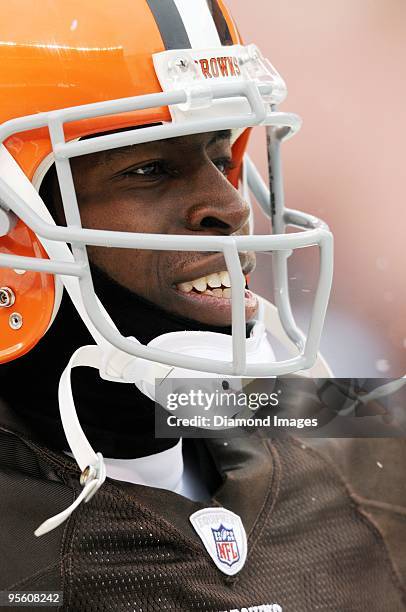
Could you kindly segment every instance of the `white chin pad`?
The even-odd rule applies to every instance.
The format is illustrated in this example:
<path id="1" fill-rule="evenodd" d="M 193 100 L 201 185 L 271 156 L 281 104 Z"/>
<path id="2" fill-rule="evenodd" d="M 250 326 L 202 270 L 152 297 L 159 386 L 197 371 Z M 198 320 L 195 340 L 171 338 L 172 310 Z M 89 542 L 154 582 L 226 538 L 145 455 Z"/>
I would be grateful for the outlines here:
<path id="1" fill-rule="evenodd" d="M 147 346 L 194 357 L 201 357 L 232 362 L 232 336 L 214 332 L 185 331 L 164 334 L 152 340 Z M 246 340 L 247 356 L 247 364 L 253 364 L 257 363 L 264 364 L 275 361 L 275 356 L 267 338 L 265 327 L 263 323 L 257 322 L 252 331 L 250 337 Z M 133 382 L 145 395 L 155 400 L 155 378 L 164 377 L 152 374 L 153 363 L 142 359 L 138 359 L 130 364 L 124 374 L 124 378 Z M 196 379 L 211 378 L 219 378 L 217 374 L 197 371 L 180 368 L 172 368 L 168 375 L 172 378 L 182 379 L 191 378 Z"/>

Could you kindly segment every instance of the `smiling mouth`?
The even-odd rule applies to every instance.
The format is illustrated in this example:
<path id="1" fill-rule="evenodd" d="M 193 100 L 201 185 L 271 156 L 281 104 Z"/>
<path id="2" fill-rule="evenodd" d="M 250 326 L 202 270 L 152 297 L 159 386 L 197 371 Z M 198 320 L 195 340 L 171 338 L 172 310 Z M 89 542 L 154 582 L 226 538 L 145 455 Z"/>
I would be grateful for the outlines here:
<path id="1" fill-rule="evenodd" d="M 231 281 L 228 271 L 220 271 L 197 279 L 177 284 L 173 286 L 179 296 L 191 302 L 199 305 L 208 309 L 214 308 L 221 312 L 225 315 L 227 312 L 231 319 Z M 246 287 L 244 294 L 244 304 L 246 312 L 246 317 L 249 321 L 255 314 L 258 307 L 258 302 L 257 297 Z"/>
<path id="2" fill-rule="evenodd" d="M 194 293 L 200 295 L 212 296 L 223 299 L 231 299 L 231 282 L 229 274 L 227 271 L 222 271 L 217 273 L 213 273 L 188 282 L 180 283 L 174 286 L 179 292 L 186 294 Z"/>

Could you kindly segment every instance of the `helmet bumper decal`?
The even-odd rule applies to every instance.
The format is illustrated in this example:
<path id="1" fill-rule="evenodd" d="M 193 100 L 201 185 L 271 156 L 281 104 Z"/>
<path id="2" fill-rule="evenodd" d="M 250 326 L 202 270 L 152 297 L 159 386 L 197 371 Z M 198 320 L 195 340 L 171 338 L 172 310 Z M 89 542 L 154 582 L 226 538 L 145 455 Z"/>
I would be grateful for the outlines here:
<path id="1" fill-rule="evenodd" d="M 287 95 L 286 84 L 278 72 L 262 54 L 256 45 L 235 45 L 224 48 L 172 50 L 154 54 L 153 59 L 156 73 L 163 91 L 168 92 L 176 90 L 186 91 L 186 102 L 168 107 L 173 121 L 179 122 L 204 115 L 214 117 L 223 115 L 249 112 L 249 104 L 253 105 L 254 96 L 250 100 L 243 96 L 226 96 L 222 99 L 216 98 L 211 85 L 237 83 L 254 85 L 260 94 L 262 102 L 269 105 L 277 105 L 284 101 Z M 257 106 L 256 110 L 259 115 L 260 110 Z"/>

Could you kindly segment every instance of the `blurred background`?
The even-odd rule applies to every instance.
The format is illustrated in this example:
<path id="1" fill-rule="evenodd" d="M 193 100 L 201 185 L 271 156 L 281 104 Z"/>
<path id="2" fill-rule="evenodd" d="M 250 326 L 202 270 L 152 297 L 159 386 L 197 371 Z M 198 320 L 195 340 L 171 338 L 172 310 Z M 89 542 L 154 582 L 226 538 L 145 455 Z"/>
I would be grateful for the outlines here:
<path id="1" fill-rule="evenodd" d="M 336 375 L 344 377 L 396 377 L 406 374 L 406 213 L 404 151 L 406 140 L 406 38 L 405 33 L 406 3 L 401 0 L 228 0 L 227 4 L 238 24 L 245 43 L 255 42 L 287 82 L 289 94 L 281 109 L 298 113 L 304 120 L 302 131 L 283 145 L 286 206 L 315 214 L 327 222 L 335 235 L 335 280 L 321 349 Z M 306 249 L 292 259 L 290 267 L 291 291 L 298 322 L 305 328 L 317 273 L 318 259 L 314 249 Z M 249 152 L 266 178 L 265 131 L 258 130 L 252 138 Z M 260 286 L 263 292 L 269 256 L 263 255 L 253 281 L 253 288 Z M 266 230 L 263 216 L 257 216 L 257 231 Z"/>

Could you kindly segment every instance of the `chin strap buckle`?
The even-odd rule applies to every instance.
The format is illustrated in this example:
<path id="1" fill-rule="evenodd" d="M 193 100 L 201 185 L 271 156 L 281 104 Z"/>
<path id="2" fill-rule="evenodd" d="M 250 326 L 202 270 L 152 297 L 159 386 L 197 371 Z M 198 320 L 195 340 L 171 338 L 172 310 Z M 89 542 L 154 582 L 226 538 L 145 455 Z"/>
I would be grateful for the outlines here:
<path id="1" fill-rule="evenodd" d="M 103 484 L 106 478 L 106 468 L 102 454 L 94 452 L 82 429 L 77 415 L 72 393 L 71 380 L 71 370 L 76 367 L 92 367 L 99 370 L 101 374 L 108 369 L 109 361 L 116 355 L 116 361 L 113 365 L 113 376 L 106 376 L 106 380 L 113 380 L 121 382 L 128 382 L 118 375 L 121 368 L 126 365 L 129 357 L 121 352 L 106 350 L 106 346 L 90 345 L 78 348 L 73 354 L 60 379 L 58 397 L 62 423 L 69 446 L 77 463 L 82 470 L 80 482 L 83 488 L 80 494 L 69 507 L 55 516 L 50 518 L 40 525 L 34 533 L 37 537 L 45 534 L 62 524 L 84 500 L 86 504 Z M 134 356 L 129 359 L 134 360 Z"/>
<path id="2" fill-rule="evenodd" d="M 94 495 L 104 482 L 106 477 L 106 470 L 104 460 L 101 453 L 97 453 L 97 461 L 96 465 L 88 465 L 83 471 L 80 477 L 80 483 L 83 487 L 82 492 L 70 506 L 58 514 L 48 519 L 39 526 L 35 531 L 35 536 L 39 537 L 51 531 L 68 519 L 73 512 L 82 502 L 87 503 Z"/>

